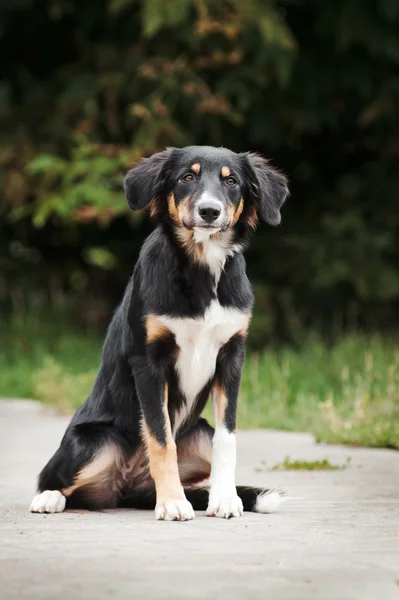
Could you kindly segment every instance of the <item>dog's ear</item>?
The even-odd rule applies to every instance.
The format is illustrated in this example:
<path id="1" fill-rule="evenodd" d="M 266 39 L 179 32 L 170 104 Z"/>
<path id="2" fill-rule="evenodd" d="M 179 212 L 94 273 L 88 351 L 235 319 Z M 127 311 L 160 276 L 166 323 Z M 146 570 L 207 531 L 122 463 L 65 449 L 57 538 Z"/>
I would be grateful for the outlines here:
<path id="1" fill-rule="evenodd" d="M 165 181 L 167 169 L 167 165 L 171 155 L 171 149 L 157 153 L 148 158 L 144 158 L 126 174 L 124 185 L 126 197 L 130 208 L 134 210 L 140 210 L 149 204 L 159 193 Z"/>
<path id="2" fill-rule="evenodd" d="M 250 172 L 249 176 L 250 182 L 249 187 L 250 194 L 254 197 L 258 211 L 263 220 L 272 225 L 278 225 L 281 221 L 281 217 L 280 210 L 289 193 L 286 177 L 275 169 L 269 166 L 268 161 L 258 154 L 252 153 L 246 153 L 246 158 Z"/>

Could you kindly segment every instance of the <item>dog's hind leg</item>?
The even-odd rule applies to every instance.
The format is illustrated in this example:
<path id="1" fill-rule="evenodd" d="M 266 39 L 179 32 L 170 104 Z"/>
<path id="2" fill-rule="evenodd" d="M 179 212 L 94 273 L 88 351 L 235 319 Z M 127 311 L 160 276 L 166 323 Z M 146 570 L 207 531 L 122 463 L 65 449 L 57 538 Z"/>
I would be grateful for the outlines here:
<path id="1" fill-rule="evenodd" d="M 209 478 L 211 469 L 212 447 L 212 440 L 214 433 L 214 428 L 209 425 L 205 419 L 201 418 L 198 422 L 180 437 L 176 440 L 179 473 L 182 484 L 185 489 L 192 487 L 205 486 L 209 485 Z"/>
<path id="2" fill-rule="evenodd" d="M 123 452 L 118 433 L 114 428 L 101 424 L 85 423 L 70 427 L 63 439 L 60 447 L 39 475 L 38 493 L 34 498 L 30 506 L 30 512 L 46 513 L 62 512 L 65 508 L 78 508 L 95 509 L 112 508 L 118 504 L 120 489 L 124 482 L 119 476 Z"/>
<path id="3" fill-rule="evenodd" d="M 195 500 L 195 509 L 205 510 L 208 502 L 209 488 L 209 478 L 211 466 L 213 428 L 203 419 L 199 419 L 199 421 L 176 439 L 177 462 L 179 481 L 183 487 L 186 497 Z M 136 456 L 134 469 L 129 473 L 129 483 L 125 494 L 121 499 L 119 506 L 140 509 L 154 509 L 156 505 L 156 496 L 154 483 L 149 474 L 148 465 L 143 464 L 144 470 L 140 465 L 140 449 Z M 141 461 L 145 455 L 145 450 L 143 446 L 142 450 Z"/>

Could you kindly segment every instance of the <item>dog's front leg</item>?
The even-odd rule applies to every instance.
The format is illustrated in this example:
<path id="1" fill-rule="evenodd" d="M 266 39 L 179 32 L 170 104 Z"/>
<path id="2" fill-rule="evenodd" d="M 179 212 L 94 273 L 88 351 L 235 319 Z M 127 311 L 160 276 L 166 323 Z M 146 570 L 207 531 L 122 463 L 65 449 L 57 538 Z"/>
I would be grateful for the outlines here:
<path id="1" fill-rule="evenodd" d="M 218 357 L 214 384 L 212 390 L 212 396 L 215 419 L 215 432 L 213 440 L 211 475 L 211 484 L 207 515 L 225 518 L 242 516 L 243 510 L 242 502 L 237 493 L 235 480 L 236 462 L 236 415 L 237 401 L 240 383 L 242 366 L 244 358 L 244 337 L 236 334 L 221 350 Z"/>
<path id="2" fill-rule="evenodd" d="M 143 434 L 148 454 L 150 471 L 155 484 L 156 492 L 156 502 L 155 517 L 159 520 L 189 520 L 195 517 L 191 503 L 186 500 L 179 476 L 176 445 L 172 433 L 168 410 L 168 384 L 159 377 L 146 365 L 135 366 L 134 373 L 136 387 L 143 414 Z"/>

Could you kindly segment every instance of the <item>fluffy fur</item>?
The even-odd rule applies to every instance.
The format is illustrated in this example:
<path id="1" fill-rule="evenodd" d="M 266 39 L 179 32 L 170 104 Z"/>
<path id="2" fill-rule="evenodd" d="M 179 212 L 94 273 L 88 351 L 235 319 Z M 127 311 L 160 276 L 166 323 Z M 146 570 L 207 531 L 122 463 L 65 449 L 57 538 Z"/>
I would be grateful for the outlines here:
<path id="1" fill-rule="evenodd" d="M 253 295 L 246 273 L 242 252 L 247 246 L 259 216 L 273 226 L 281 222 L 280 209 L 288 194 L 286 179 L 259 156 L 249 153 L 237 154 L 223 148 L 189 147 L 181 149 L 169 149 L 144 159 L 127 174 L 125 188 L 128 204 L 134 211 L 149 205 L 157 226 L 143 245 L 132 277 L 107 333 L 100 367 L 91 394 L 73 417 L 59 448 L 39 476 L 38 492 L 29 508 L 33 512 L 61 512 L 65 506 L 99 509 L 121 506 L 155 509 L 156 518 L 162 520 L 186 520 L 194 517 L 194 509 L 207 509 L 207 515 L 227 518 L 241 515 L 243 510 L 269 512 L 277 507 L 281 494 L 235 486 L 236 440 L 236 409 L 246 334 L 251 315 Z M 215 415 L 216 431 L 200 416 L 211 392 Z"/>

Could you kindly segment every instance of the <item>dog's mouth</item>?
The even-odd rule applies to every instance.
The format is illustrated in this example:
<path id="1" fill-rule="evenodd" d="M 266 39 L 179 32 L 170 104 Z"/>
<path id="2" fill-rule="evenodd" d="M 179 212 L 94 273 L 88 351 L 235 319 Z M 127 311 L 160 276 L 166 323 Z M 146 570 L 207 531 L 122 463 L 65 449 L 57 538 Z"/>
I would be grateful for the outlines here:
<path id="1" fill-rule="evenodd" d="M 182 223 L 185 228 L 189 230 L 211 230 L 220 229 L 220 225 L 217 225 L 200 222 L 200 223 L 196 222 L 196 220 L 184 217 L 182 219 Z"/>
<path id="2" fill-rule="evenodd" d="M 204 231 L 211 230 L 209 231 L 220 230 L 221 228 L 221 227 L 217 225 L 210 225 L 206 224 L 202 225 L 196 225 L 192 228 L 195 230 Z"/>
<path id="3" fill-rule="evenodd" d="M 183 218 L 182 223 L 185 229 L 192 231 L 198 231 L 202 232 L 215 233 L 219 231 L 224 231 L 230 227 L 230 223 L 221 223 L 223 224 L 218 223 L 210 224 L 202 222 L 197 222 L 191 219 Z"/>

